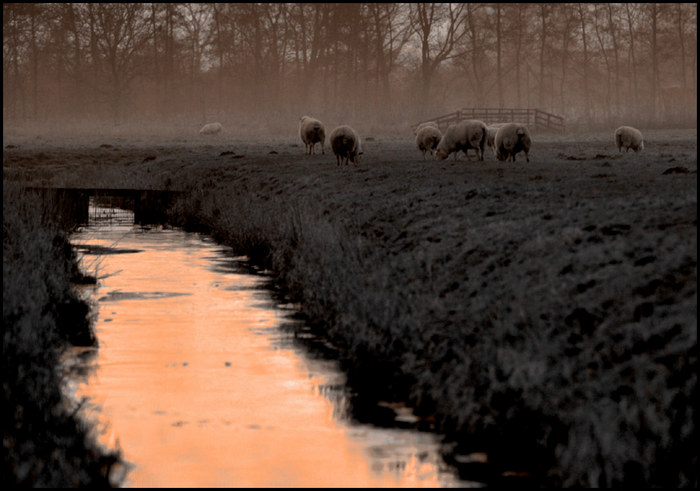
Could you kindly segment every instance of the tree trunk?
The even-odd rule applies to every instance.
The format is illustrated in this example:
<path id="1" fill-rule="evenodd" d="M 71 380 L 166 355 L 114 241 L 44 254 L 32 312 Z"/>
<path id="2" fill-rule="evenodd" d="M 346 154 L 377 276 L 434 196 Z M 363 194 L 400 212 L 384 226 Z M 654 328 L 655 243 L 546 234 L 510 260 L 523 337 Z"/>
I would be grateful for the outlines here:
<path id="1" fill-rule="evenodd" d="M 503 109 L 504 105 L 503 96 L 502 76 L 501 53 L 501 5 L 497 3 L 495 7 L 496 11 L 496 31 L 497 63 L 496 78 L 497 76 L 498 107 Z"/>

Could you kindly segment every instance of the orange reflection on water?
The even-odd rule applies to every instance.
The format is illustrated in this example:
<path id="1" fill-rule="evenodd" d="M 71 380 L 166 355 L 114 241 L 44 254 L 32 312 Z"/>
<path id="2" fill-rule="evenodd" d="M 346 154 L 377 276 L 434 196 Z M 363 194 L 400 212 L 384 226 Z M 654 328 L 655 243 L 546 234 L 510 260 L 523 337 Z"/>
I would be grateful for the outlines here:
<path id="1" fill-rule="evenodd" d="M 100 441 L 111 447 L 118 444 L 127 460 L 133 464 L 123 485 L 141 487 L 283 486 L 288 487 L 391 487 L 446 486 L 465 485 L 441 467 L 438 447 L 432 435 L 418 432 L 353 425 L 338 418 L 334 402 L 320 394 L 322 387 L 343 383 L 342 375 L 330 368 L 331 363 L 307 359 L 274 341 L 280 323 L 288 321 L 285 312 L 273 307 L 259 277 L 234 273 L 232 256 L 208 238 L 175 230 L 142 231 L 119 228 L 88 231 L 75 236 L 72 242 L 141 250 L 137 253 L 111 254 L 99 257 L 99 285 L 91 292 L 100 307 L 96 325 L 99 347 L 89 376 L 74 383 L 75 397 L 89 397 L 92 409 L 86 413 L 106 427 Z M 97 257 L 85 255 L 84 265 Z"/>

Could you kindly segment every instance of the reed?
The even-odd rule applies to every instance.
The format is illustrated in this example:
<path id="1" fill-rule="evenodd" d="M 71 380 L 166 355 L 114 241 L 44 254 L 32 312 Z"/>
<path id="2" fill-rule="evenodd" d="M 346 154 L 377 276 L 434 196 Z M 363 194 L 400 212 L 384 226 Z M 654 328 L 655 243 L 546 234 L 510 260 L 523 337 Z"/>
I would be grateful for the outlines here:
<path id="1" fill-rule="evenodd" d="M 88 346 L 96 344 L 90 323 L 90 306 L 80 299 L 70 279 L 79 274 L 73 252 L 65 231 L 60 229 L 54 219 L 59 203 L 43 203 L 39 195 L 28 193 L 19 186 L 3 182 L 3 425 L 3 482 L 10 485 L 36 487 L 53 487 L 110 486 L 110 468 L 121 459 L 117 453 L 103 450 L 98 445 L 92 429 L 78 418 L 61 391 L 64 377 L 60 362 L 61 351 L 70 344 Z"/>
<path id="2" fill-rule="evenodd" d="M 624 208 L 631 191 L 621 186 L 605 197 L 577 189 L 573 179 L 540 201 L 542 185 L 525 180 L 518 184 L 517 199 L 505 200 L 486 174 L 468 189 L 452 175 L 431 174 L 431 183 L 405 170 L 400 179 L 416 187 L 381 179 L 382 170 L 331 173 L 317 168 L 313 178 L 291 166 L 268 168 L 263 166 L 228 172 L 226 179 L 173 179 L 177 188 L 189 190 L 173 211 L 173 223 L 205 231 L 276 274 L 277 288 L 299 307 L 312 326 L 335 345 L 351 386 L 366 396 L 407 402 L 454 443 L 454 454 L 484 451 L 503 468 L 526 471 L 536 483 L 552 486 L 620 485 L 641 482 L 674 485 L 693 482 L 693 454 L 686 451 L 695 432 L 687 408 L 696 389 L 695 278 L 694 246 L 697 236 L 686 230 L 669 235 L 648 226 L 623 224 L 613 210 Z M 638 254 L 629 252 L 630 240 L 641 250 L 656 250 L 660 239 L 681 248 L 676 255 L 659 254 L 651 268 L 641 269 Z M 638 216 L 652 217 L 668 207 L 658 196 L 635 197 Z M 695 197 L 681 194 L 673 197 L 676 213 L 692 219 Z M 654 464 L 662 456 L 667 467 Z"/>

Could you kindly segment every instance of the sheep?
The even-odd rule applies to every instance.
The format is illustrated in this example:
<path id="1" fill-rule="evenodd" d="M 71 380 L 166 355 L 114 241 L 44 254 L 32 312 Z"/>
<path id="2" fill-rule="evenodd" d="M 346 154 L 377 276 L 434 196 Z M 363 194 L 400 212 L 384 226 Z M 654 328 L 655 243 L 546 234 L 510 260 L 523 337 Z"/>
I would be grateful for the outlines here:
<path id="1" fill-rule="evenodd" d="M 638 129 L 628 126 L 621 126 L 615 130 L 615 141 L 620 153 L 625 146 L 627 153 L 630 148 L 637 152 L 644 149 L 644 145 L 642 133 Z"/>
<path id="2" fill-rule="evenodd" d="M 487 135 L 487 127 L 481 120 L 467 120 L 449 126 L 439 142 L 435 156 L 435 160 L 443 160 L 448 157 L 450 153 L 454 152 L 456 161 L 457 154 L 460 150 L 464 151 L 468 158 L 468 149 L 475 149 L 477 154 L 478 160 L 483 161 L 484 157 L 484 147 L 486 143 Z"/>
<path id="3" fill-rule="evenodd" d="M 487 126 L 487 145 L 492 151 L 496 156 L 495 138 L 496 132 L 497 134 L 498 129 L 506 123 L 493 123 Z"/>
<path id="4" fill-rule="evenodd" d="M 202 135 L 212 135 L 220 133 L 223 129 L 222 125 L 218 122 L 213 122 L 215 123 L 210 123 L 206 124 L 200 129 L 199 134 Z"/>
<path id="5" fill-rule="evenodd" d="M 509 160 L 515 162 L 515 157 L 518 152 L 522 151 L 525 153 L 527 162 L 529 162 L 529 152 L 531 145 L 531 138 L 527 127 L 519 123 L 506 123 L 498 129 L 494 141 L 496 152 L 496 158 L 501 161 Z"/>
<path id="6" fill-rule="evenodd" d="M 423 160 L 426 160 L 426 151 L 430 152 L 431 157 L 433 156 L 433 152 L 437 147 L 442 137 L 442 134 L 438 128 L 434 126 L 424 126 L 417 131 L 416 142 L 418 149 L 423 153 Z"/>
<path id="7" fill-rule="evenodd" d="M 341 165 L 341 161 L 344 157 L 346 166 L 350 160 L 356 165 L 360 162 L 360 157 L 363 153 L 360 137 L 354 129 L 346 125 L 342 125 L 337 127 L 331 132 L 329 140 L 333 151 L 336 156 L 338 166 Z"/>
<path id="8" fill-rule="evenodd" d="M 417 135 L 420 130 L 425 127 L 433 127 L 439 130 L 439 128 L 438 124 L 434 121 L 427 121 L 429 122 L 424 122 L 417 125 L 413 132 L 415 136 L 416 135 Z"/>
<path id="9" fill-rule="evenodd" d="M 315 154 L 315 145 L 318 141 L 321 145 L 322 154 L 325 154 L 324 146 L 325 142 L 325 128 L 322 122 L 314 118 L 307 116 L 303 116 L 300 118 L 299 129 L 299 133 L 302 140 L 305 144 L 305 154 Z"/>

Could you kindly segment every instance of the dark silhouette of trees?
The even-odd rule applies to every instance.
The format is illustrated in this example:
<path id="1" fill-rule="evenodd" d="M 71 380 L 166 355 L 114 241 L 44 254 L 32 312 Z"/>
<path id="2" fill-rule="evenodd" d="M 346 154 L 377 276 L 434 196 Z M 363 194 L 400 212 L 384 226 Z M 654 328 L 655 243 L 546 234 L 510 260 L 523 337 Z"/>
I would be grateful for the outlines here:
<path id="1" fill-rule="evenodd" d="M 565 116 L 570 125 L 610 125 L 623 122 L 642 125 L 697 124 L 697 5 L 650 3 L 567 4 L 377 3 L 326 4 L 274 3 L 220 4 L 125 3 L 71 4 L 4 3 L 3 8 L 3 116 L 6 124 L 65 122 L 159 122 L 165 120 L 195 126 L 212 119 L 253 122 L 284 121 L 308 113 L 326 113 L 331 118 L 405 124 L 469 106 L 536 107 Z"/>

